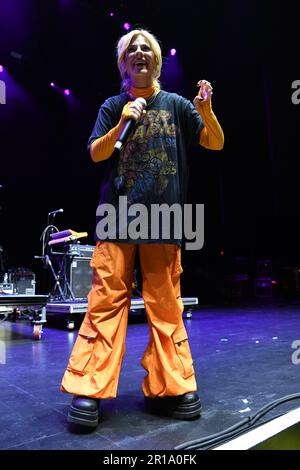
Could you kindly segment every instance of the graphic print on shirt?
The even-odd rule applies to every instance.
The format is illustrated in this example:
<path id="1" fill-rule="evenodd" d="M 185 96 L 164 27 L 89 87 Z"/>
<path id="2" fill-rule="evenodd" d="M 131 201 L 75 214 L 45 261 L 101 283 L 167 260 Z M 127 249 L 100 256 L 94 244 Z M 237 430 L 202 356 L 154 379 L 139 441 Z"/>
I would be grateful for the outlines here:
<path id="1" fill-rule="evenodd" d="M 170 160 L 167 151 L 169 149 L 172 156 L 172 151 L 176 146 L 176 128 L 171 119 L 172 115 L 169 111 L 161 110 L 149 110 L 146 114 L 142 121 L 138 123 L 136 128 L 125 146 L 120 156 L 118 167 L 118 175 L 115 179 L 115 187 L 122 190 L 127 196 L 129 205 L 142 200 L 149 193 L 160 196 L 164 193 L 168 186 L 169 182 L 169 178 L 177 173 L 177 167 L 176 162 Z"/>

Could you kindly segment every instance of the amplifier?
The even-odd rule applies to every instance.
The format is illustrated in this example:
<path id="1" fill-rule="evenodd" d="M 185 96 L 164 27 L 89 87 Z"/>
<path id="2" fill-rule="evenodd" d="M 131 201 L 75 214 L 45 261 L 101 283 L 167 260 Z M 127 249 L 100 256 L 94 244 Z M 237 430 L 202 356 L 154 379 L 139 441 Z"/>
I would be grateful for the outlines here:
<path id="1" fill-rule="evenodd" d="M 81 299 L 86 298 L 91 288 L 92 284 L 92 269 L 89 264 L 92 257 L 95 246 L 91 245 L 72 245 L 72 254 L 75 255 L 72 259 L 72 261 L 70 264 L 69 276 L 69 280 L 70 286 L 74 295 L 76 299 Z"/>
<path id="2" fill-rule="evenodd" d="M 93 252 L 95 248 L 95 246 L 93 245 L 86 245 L 77 244 L 73 245 L 70 245 L 69 252 L 70 255 L 74 255 L 81 258 L 83 257 L 91 259 L 92 257 Z"/>
<path id="3" fill-rule="evenodd" d="M 36 285 L 35 277 L 35 273 L 28 270 L 17 269 L 17 270 L 9 272 L 9 280 L 13 285 L 14 289 L 14 293 L 19 294 L 31 295 L 35 295 L 35 283 Z"/>

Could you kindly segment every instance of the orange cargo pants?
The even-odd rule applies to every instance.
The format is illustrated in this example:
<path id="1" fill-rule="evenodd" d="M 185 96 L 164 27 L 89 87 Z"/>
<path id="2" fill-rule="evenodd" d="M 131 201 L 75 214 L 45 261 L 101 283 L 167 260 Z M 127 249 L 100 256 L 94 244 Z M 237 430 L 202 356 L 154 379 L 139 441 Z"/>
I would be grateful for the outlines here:
<path id="1" fill-rule="evenodd" d="M 147 397 L 180 395 L 197 389 L 192 360 L 185 327 L 182 319 L 183 305 L 180 295 L 181 253 L 179 246 L 168 244 L 127 244 L 99 241 L 96 245 L 90 265 L 93 269 L 93 280 L 92 287 L 88 295 L 88 310 L 82 323 L 61 384 L 61 390 L 68 393 L 96 398 L 116 398 L 120 371 L 125 349 L 125 342 L 128 314 L 131 303 L 132 283 L 136 250 L 139 249 L 140 262 L 143 279 L 143 295 L 150 331 L 150 339 L 142 360 L 142 365 L 147 372 L 142 384 L 143 394 Z"/>

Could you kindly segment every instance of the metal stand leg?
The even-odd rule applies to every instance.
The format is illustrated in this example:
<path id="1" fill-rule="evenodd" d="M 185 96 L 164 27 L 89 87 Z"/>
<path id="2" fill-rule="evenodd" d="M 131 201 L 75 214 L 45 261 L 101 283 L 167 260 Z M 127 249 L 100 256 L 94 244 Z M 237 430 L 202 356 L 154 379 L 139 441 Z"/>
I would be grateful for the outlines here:
<path id="1" fill-rule="evenodd" d="M 58 273 L 56 273 L 49 255 L 45 255 L 46 261 L 50 268 L 55 281 L 55 285 L 53 290 L 51 294 L 51 298 L 56 299 L 57 297 L 56 291 L 58 290 L 59 294 L 59 299 L 65 301 L 70 299 L 75 300 L 74 294 L 68 281 L 66 272 L 67 264 L 66 258 L 64 255 L 62 261 L 58 261 L 59 269 Z"/>
<path id="2" fill-rule="evenodd" d="M 55 297 L 55 293 L 57 289 L 58 289 L 61 299 L 64 300 L 64 295 L 60 282 L 60 275 L 55 273 L 52 262 L 49 256 L 50 255 L 45 255 L 46 263 L 49 266 L 55 281 L 55 285 L 51 297 Z"/>

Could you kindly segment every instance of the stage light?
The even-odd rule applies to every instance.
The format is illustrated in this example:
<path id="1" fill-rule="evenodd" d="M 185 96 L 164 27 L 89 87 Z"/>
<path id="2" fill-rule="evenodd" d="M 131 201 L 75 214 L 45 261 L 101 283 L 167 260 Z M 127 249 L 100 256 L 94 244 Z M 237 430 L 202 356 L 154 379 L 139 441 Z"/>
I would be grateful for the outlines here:
<path id="1" fill-rule="evenodd" d="M 123 27 L 127 32 L 131 27 L 131 26 L 127 21 L 126 23 L 124 23 Z"/>
<path id="2" fill-rule="evenodd" d="M 176 54 L 176 49 L 174 48 L 173 47 L 170 51 L 170 55 L 173 56 L 177 55 Z"/>
<path id="3" fill-rule="evenodd" d="M 113 17 L 114 15 L 114 13 L 112 12 L 110 12 L 110 16 Z"/>
<path id="4" fill-rule="evenodd" d="M 0 73 L 3 72 L 4 72 L 4 68 L 1 64 L 0 66 Z"/>
<path id="5" fill-rule="evenodd" d="M 68 96 L 71 94 L 70 90 L 69 89 L 65 89 L 64 92 L 65 95 Z"/>
<path id="6" fill-rule="evenodd" d="M 51 87 L 55 87 L 55 83 L 53 82 L 51 82 L 50 85 Z"/>

